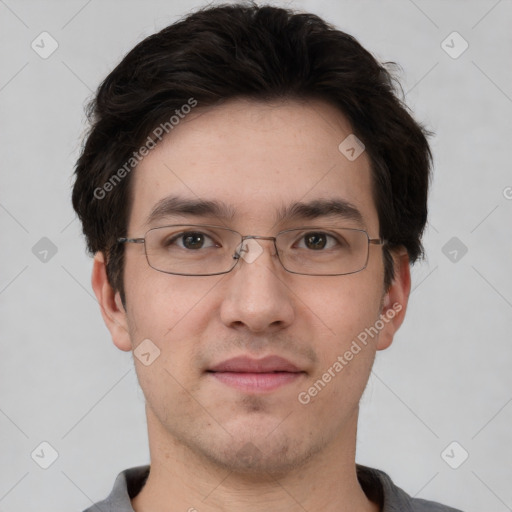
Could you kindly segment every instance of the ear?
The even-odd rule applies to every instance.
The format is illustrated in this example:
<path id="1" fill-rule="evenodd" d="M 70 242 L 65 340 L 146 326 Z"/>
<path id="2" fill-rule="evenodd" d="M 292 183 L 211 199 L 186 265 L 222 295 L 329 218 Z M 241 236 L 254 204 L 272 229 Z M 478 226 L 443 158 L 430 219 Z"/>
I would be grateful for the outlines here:
<path id="1" fill-rule="evenodd" d="M 131 341 L 129 335 L 126 312 L 122 303 L 119 292 L 114 290 L 108 281 L 105 260 L 103 253 L 97 252 L 94 258 L 91 281 L 94 292 L 101 309 L 102 316 L 105 323 L 111 334 L 114 345 L 121 350 L 129 352 L 132 348 Z"/>
<path id="2" fill-rule="evenodd" d="M 401 325 L 405 317 L 411 287 L 410 264 L 406 248 L 402 248 L 392 253 L 394 265 L 394 270 L 395 276 L 389 288 L 383 297 L 382 304 L 381 317 L 384 323 L 384 328 L 380 331 L 377 345 L 377 350 L 382 350 L 387 348 L 391 345 L 394 335 Z"/>

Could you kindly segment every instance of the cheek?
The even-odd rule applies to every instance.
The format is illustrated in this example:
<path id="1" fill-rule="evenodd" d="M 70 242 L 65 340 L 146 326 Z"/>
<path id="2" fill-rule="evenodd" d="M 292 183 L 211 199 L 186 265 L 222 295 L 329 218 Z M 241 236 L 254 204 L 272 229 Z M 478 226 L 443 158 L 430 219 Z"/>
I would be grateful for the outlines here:
<path id="1" fill-rule="evenodd" d="M 328 345 L 336 351 L 342 350 L 351 339 L 356 337 L 362 331 L 374 323 L 379 316 L 382 291 L 382 286 L 376 286 L 376 282 L 380 283 L 381 275 L 367 270 L 359 273 L 328 278 L 328 283 L 318 282 L 310 288 L 308 294 L 302 294 L 306 306 L 310 309 L 312 317 L 316 316 L 318 324 L 324 327 L 331 341 Z"/>
<path id="2" fill-rule="evenodd" d="M 196 313 L 204 304 L 203 300 L 218 280 L 218 276 L 198 278 L 186 276 L 176 276 L 156 271 L 148 265 L 143 254 L 132 258 L 127 262 L 125 270 L 125 286 L 128 314 L 130 320 L 135 343 L 147 337 L 152 338 L 160 345 L 166 345 L 170 339 L 175 338 L 174 333 L 184 329 L 191 334 L 201 328 L 201 320 L 205 315 L 199 317 Z"/>
<path id="3" fill-rule="evenodd" d="M 312 289 L 308 295 L 307 305 L 313 313 L 309 313 L 318 326 L 317 337 L 315 349 L 319 358 L 319 366 L 309 381 L 310 385 L 318 381 L 317 388 L 322 388 L 322 400 L 338 400 L 341 395 L 358 398 L 366 384 L 376 351 L 377 336 L 367 334 L 379 318 L 382 288 L 375 286 L 376 277 L 368 272 L 366 276 L 362 273 L 339 277 L 339 286 L 318 285 L 318 294 Z M 327 389 L 323 392 L 324 383 Z"/>
<path id="4" fill-rule="evenodd" d="M 368 380 L 375 356 L 377 338 L 369 336 L 365 330 L 371 327 L 379 317 L 380 293 L 376 293 L 376 287 L 365 287 L 361 280 L 353 279 L 343 276 L 343 285 L 326 295 L 325 288 L 323 298 L 314 305 L 329 332 L 328 336 L 319 336 L 315 348 L 320 361 L 315 371 L 301 390 L 302 394 L 298 396 L 299 402 L 307 407 L 309 415 L 325 425 L 329 425 L 334 428 L 357 412 L 359 402 Z"/>
<path id="5" fill-rule="evenodd" d="M 136 261 L 126 268 L 126 287 L 127 309 L 131 340 L 135 348 L 133 356 L 137 357 L 137 346 L 143 342 L 149 345 L 159 355 L 150 368 L 135 359 L 141 386 L 147 394 L 158 389 L 158 393 L 174 393 L 176 402 L 180 402 L 180 384 L 191 390 L 196 384 L 199 376 L 190 361 L 197 361 L 201 340 L 215 316 L 214 305 L 209 299 L 218 282 L 223 276 L 196 277 L 167 275 L 150 268 L 145 260 Z"/>
<path id="6" fill-rule="evenodd" d="M 214 283 L 205 281 L 196 283 L 192 282 L 190 277 L 167 275 L 156 271 L 148 266 L 144 268 L 134 266 L 127 268 L 127 275 L 132 272 L 126 286 L 127 309 L 131 339 L 134 347 L 134 360 L 139 382 L 148 403 L 160 420 L 165 422 L 169 413 L 167 404 L 173 404 L 173 408 L 183 409 L 183 415 L 197 384 L 198 375 L 190 364 L 196 357 L 195 352 L 198 338 L 205 327 L 207 316 L 201 308 L 204 304 L 203 300 Z M 149 352 L 149 357 L 140 356 Z"/>
<path id="7" fill-rule="evenodd" d="M 179 423 L 188 424 L 200 415 L 201 411 L 198 405 L 191 397 L 197 393 L 196 376 L 191 376 L 189 371 L 179 373 L 182 365 L 174 366 L 170 364 L 168 354 L 164 351 L 151 365 L 145 366 L 136 360 L 136 369 L 138 381 L 146 400 L 146 404 L 153 412 L 162 424 L 169 425 L 176 423 L 176 411 L 179 411 Z"/>

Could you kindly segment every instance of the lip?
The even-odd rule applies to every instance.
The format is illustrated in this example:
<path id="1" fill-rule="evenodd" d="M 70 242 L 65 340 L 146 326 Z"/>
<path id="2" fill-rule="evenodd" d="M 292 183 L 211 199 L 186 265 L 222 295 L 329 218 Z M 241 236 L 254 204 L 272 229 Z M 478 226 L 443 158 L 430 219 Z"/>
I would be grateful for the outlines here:
<path id="1" fill-rule="evenodd" d="M 216 372 L 256 373 L 288 372 L 293 373 L 300 373 L 301 371 L 298 367 L 289 361 L 279 356 L 274 355 L 272 356 L 268 356 L 261 359 L 255 359 L 245 356 L 241 356 L 230 359 L 220 363 L 212 367 L 207 371 Z"/>
<path id="2" fill-rule="evenodd" d="M 207 373 L 217 380 L 224 384 L 244 392 L 257 393 L 269 392 L 291 383 L 303 377 L 306 373 L 289 361 L 279 356 L 270 356 L 260 359 L 255 359 L 244 356 L 240 356 L 227 360 L 208 369 Z"/>

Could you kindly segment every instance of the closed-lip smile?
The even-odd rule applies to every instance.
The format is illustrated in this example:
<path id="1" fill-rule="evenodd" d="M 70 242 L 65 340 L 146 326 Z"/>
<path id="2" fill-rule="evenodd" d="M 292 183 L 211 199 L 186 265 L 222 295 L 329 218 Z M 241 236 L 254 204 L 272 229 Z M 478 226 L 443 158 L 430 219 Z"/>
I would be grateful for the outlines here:
<path id="1" fill-rule="evenodd" d="M 303 377 L 307 373 L 283 357 L 272 355 L 260 359 L 256 359 L 246 356 L 239 356 L 224 361 L 209 368 L 207 372 L 220 382 L 245 392 L 269 392 Z"/>

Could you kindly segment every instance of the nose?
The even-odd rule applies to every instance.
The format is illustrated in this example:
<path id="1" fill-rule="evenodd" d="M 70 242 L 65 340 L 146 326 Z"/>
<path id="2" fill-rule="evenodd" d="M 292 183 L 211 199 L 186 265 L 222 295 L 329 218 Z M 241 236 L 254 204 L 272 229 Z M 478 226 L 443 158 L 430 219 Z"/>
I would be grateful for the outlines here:
<path id="1" fill-rule="evenodd" d="M 258 237 L 258 239 L 249 237 L 243 241 L 242 245 L 236 253 L 239 260 L 237 265 L 225 280 L 225 293 L 220 312 L 222 321 L 226 326 L 240 330 L 246 329 L 254 333 L 273 332 L 285 328 L 293 323 L 295 312 L 293 300 L 293 293 L 285 281 L 286 273 L 279 262 L 272 237 Z"/>

